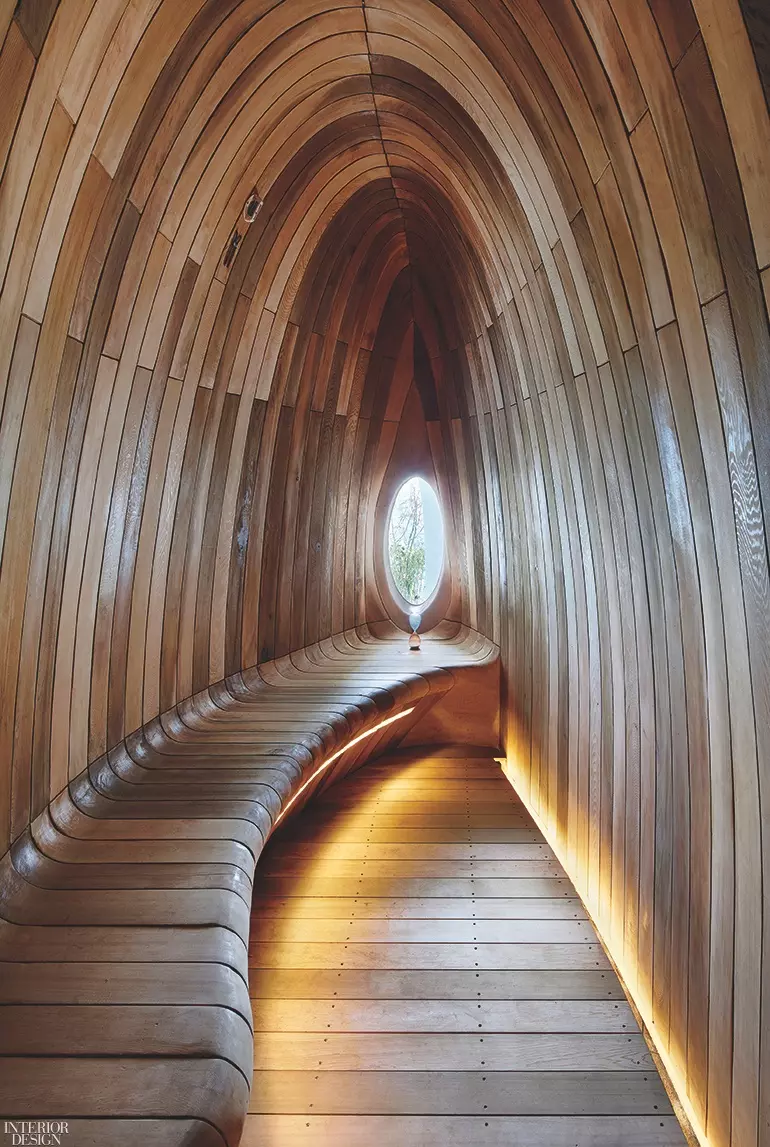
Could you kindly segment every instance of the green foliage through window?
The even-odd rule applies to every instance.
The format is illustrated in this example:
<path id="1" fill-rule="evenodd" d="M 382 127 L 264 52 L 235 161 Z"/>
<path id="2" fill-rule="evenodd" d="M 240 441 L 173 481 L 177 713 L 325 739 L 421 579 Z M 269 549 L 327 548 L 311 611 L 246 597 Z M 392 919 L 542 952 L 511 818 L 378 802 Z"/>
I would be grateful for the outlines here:
<path id="1" fill-rule="evenodd" d="M 423 504 L 419 481 L 415 478 L 408 481 L 400 490 L 395 501 L 391 517 L 389 536 L 389 553 L 391 573 L 397 588 L 406 601 L 415 605 L 424 601 L 425 544 Z"/>

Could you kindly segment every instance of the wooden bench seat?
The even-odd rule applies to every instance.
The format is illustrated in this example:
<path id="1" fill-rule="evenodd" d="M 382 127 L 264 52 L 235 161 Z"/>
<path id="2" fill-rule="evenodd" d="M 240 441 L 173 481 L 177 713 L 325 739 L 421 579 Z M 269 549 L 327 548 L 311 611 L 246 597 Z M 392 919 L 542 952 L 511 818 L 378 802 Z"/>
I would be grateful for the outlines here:
<path id="1" fill-rule="evenodd" d="M 248 992 L 249 923 L 254 867 L 273 828 L 287 811 L 294 812 L 336 780 L 401 739 L 458 680 L 458 673 L 495 662 L 497 647 L 473 631 L 447 625 L 426 640 L 419 655 L 410 654 L 402 632 L 376 636 L 364 627 L 220 682 L 155 719 L 85 768 L 0 858 L 0 1004 L 0 1114 L 9 1119 L 62 1118 L 77 1123 L 77 1143 L 234 1146 L 240 1139 L 252 1075 L 254 1038 Z"/>

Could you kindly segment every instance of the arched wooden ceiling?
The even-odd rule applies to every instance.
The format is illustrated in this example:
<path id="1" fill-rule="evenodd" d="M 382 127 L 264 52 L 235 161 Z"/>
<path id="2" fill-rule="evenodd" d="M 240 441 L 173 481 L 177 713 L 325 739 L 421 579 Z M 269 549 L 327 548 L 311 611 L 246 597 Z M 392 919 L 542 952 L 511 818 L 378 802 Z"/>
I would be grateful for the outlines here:
<path id="1" fill-rule="evenodd" d="M 739 0 L 168 0 L 3 0 L 0 226 L 0 539 L 0 801 L 5 845 L 87 764 L 157 713 L 232 672 L 387 613 L 375 578 L 373 513 L 413 380 L 427 421 L 427 439 L 454 546 L 448 616 L 487 632 L 503 649 L 505 749 L 518 784 L 561 850 L 710 1143 L 754 1147 L 770 1135 L 768 1048 L 770 911 L 763 912 L 770 702 L 766 517 L 770 503 L 770 158 L 765 5 Z M 248 228 L 241 211 L 256 188 L 265 206 Z M 236 227 L 243 237 L 229 268 L 222 261 Z"/>

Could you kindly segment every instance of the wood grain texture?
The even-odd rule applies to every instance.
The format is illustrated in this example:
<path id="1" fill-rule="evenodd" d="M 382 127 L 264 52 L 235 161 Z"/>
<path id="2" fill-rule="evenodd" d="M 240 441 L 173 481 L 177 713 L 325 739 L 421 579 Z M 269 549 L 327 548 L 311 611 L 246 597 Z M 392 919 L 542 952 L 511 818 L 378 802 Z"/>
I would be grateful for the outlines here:
<path id="1" fill-rule="evenodd" d="M 171 712 L 244 672 L 318 646 L 297 662 L 324 680 L 319 703 L 329 705 L 347 630 L 376 641 L 405 620 L 383 574 L 382 525 L 399 480 L 419 471 L 440 491 L 448 541 L 443 583 L 425 622 L 481 633 L 501 649 L 500 697 L 480 685 L 436 704 L 417 736 L 503 744 L 510 774 L 588 906 L 650 1028 L 701 1139 L 716 1147 L 766 1147 L 770 1133 L 770 836 L 770 702 L 768 528 L 770 497 L 770 150 L 766 4 L 753 0 L 170 0 L 0 0 L 0 679 L 0 850 L 31 848 L 29 831 L 77 778 Z M 205 1112 L 181 1114 L 174 1135 L 204 1135 Z M 322 721 L 305 747 L 312 753 L 338 733 Z M 265 204 L 249 226 L 242 209 L 255 188 Z M 280 731 L 247 732 L 257 754 Z M 370 1123 L 344 1132 L 354 1139 L 378 1133 Z M 43 915 L 55 889 L 36 888 Z"/>

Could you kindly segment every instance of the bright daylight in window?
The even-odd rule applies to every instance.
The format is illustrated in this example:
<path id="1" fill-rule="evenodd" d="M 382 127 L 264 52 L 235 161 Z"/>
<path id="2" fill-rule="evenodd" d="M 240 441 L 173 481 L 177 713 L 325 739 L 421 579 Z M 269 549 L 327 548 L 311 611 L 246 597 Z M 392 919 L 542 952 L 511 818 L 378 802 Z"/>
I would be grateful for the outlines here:
<path id="1" fill-rule="evenodd" d="M 436 494 L 432 486 L 422 478 L 413 476 L 400 487 L 394 501 L 389 522 L 387 551 L 392 578 L 398 591 L 408 604 L 418 606 L 427 602 L 436 590 L 442 570 L 444 545 L 442 514 Z"/>

